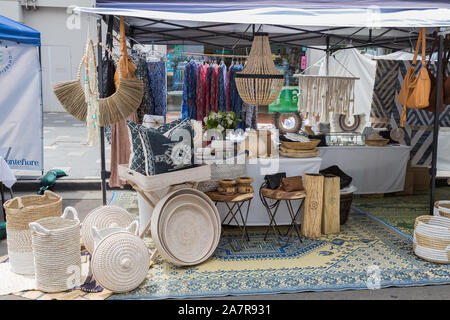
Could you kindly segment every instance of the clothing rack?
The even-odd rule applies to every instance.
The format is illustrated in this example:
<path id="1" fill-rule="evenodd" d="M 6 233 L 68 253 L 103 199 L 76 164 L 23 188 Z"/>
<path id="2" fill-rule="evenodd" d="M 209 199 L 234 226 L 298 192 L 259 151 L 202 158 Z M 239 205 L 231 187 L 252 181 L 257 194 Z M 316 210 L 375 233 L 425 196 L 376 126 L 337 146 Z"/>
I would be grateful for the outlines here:
<path id="1" fill-rule="evenodd" d="M 182 54 L 186 56 L 197 56 L 214 57 L 233 58 L 248 58 L 248 56 L 246 55 L 236 55 L 218 54 L 211 54 L 199 53 L 183 52 Z"/>

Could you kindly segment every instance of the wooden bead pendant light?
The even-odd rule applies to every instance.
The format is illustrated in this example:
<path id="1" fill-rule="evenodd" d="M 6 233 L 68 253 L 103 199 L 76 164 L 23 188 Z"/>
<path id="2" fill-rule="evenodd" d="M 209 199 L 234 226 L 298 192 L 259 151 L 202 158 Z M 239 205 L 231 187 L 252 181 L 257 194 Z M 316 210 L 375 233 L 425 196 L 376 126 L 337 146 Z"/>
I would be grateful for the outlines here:
<path id="1" fill-rule="evenodd" d="M 250 105 L 264 106 L 272 104 L 278 97 L 284 83 L 284 76 L 276 68 L 273 61 L 269 42 L 268 33 L 255 33 L 249 57 L 247 62 L 243 70 L 236 73 L 236 85 L 240 96 L 244 102 Z"/>

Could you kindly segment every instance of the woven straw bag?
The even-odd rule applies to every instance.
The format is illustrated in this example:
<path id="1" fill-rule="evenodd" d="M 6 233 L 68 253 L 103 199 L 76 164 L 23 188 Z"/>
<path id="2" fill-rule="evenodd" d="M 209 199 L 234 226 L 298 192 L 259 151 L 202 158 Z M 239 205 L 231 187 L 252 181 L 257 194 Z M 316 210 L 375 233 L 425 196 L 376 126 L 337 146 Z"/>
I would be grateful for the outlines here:
<path id="1" fill-rule="evenodd" d="M 450 219 L 438 216 L 420 216 L 416 219 L 415 223 L 413 247 L 416 255 L 428 261 L 438 263 L 450 263 Z"/>
<path id="2" fill-rule="evenodd" d="M 81 284 L 81 268 L 80 223 L 77 212 L 73 207 L 67 207 L 61 217 L 51 217 L 40 219 L 29 224 L 31 231 L 37 289 L 46 292 L 57 292 L 69 290 Z M 73 220 L 67 217 L 69 212 L 73 214 Z"/>
<path id="3" fill-rule="evenodd" d="M 116 293 L 128 292 L 139 286 L 146 279 L 150 264 L 150 256 L 143 240 L 138 236 L 139 230 L 139 225 L 138 221 L 134 221 L 126 228 L 108 228 L 100 230 L 92 226 L 92 232 L 94 236 L 95 248 L 92 255 L 91 266 L 92 275 L 99 284 L 106 289 Z"/>
<path id="4" fill-rule="evenodd" d="M 62 213 L 62 198 L 58 195 L 46 189 L 44 195 L 31 195 L 13 198 L 7 201 L 4 206 L 6 212 L 7 226 L 7 242 L 9 259 L 12 272 L 20 274 L 34 274 L 34 267 L 32 247 L 31 234 L 28 224 L 42 218 L 51 217 L 60 217 Z"/>
<path id="5" fill-rule="evenodd" d="M 434 207 L 434 215 L 437 216 L 445 217 L 450 219 L 450 201 L 436 201 Z"/>

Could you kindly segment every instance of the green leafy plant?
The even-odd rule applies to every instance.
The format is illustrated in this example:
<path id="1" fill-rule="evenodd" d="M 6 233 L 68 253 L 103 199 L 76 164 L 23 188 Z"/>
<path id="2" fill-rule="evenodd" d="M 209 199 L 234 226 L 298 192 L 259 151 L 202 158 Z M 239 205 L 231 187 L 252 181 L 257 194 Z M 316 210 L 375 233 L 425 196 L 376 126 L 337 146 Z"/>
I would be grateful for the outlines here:
<path id="1" fill-rule="evenodd" d="M 209 112 L 208 116 L 203 118 L 205 125 L 206 129 L 216 129 L 222 132 L 228 129 L 235 129 L 238 122 L 242 120 L 237 118 L 236 113 L 231 111 L 227 112 L 221 111 L 216 112 Z"/>

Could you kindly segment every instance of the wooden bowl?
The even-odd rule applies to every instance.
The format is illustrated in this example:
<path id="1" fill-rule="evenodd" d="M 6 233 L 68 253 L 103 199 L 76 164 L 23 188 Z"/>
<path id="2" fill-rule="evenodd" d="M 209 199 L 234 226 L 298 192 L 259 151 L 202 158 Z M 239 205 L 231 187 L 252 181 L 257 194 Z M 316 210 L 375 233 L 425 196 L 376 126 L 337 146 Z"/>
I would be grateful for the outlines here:
<path id="1" fill-rule="evenodd" d="M 386 146 L 388 144 L 389 140 L 390 139 L 374 140 L 370 140 L 366 139 L 365 141 L 366 145 L 371 146 Z"/>
<path id="2" fill-rule="evenodd" d="M 243 177 L 238 177 L 236 180 L 238 184 L 249 184 L 253 183 L 254 179 L 252 177 L 242 176 Z"/>
<path id="3" fill-rule="evenodd" d="M 219 183 L 222 187 L 233 186 L 236 184 L 236 180 L 234 179 L 221 179 L 223 180 L 219 180 Z"/>
<path id="4" fill-rule="evenodd" d="M 280 141 L 282 146 L 288 149 L 301 150 L 310 150 L 316 148 L 319 144 L 321 140 L 319 139 L 314 139 L 308 142 L 298 142 L 290 141 L 292 142 L 286 141 Z"/>

